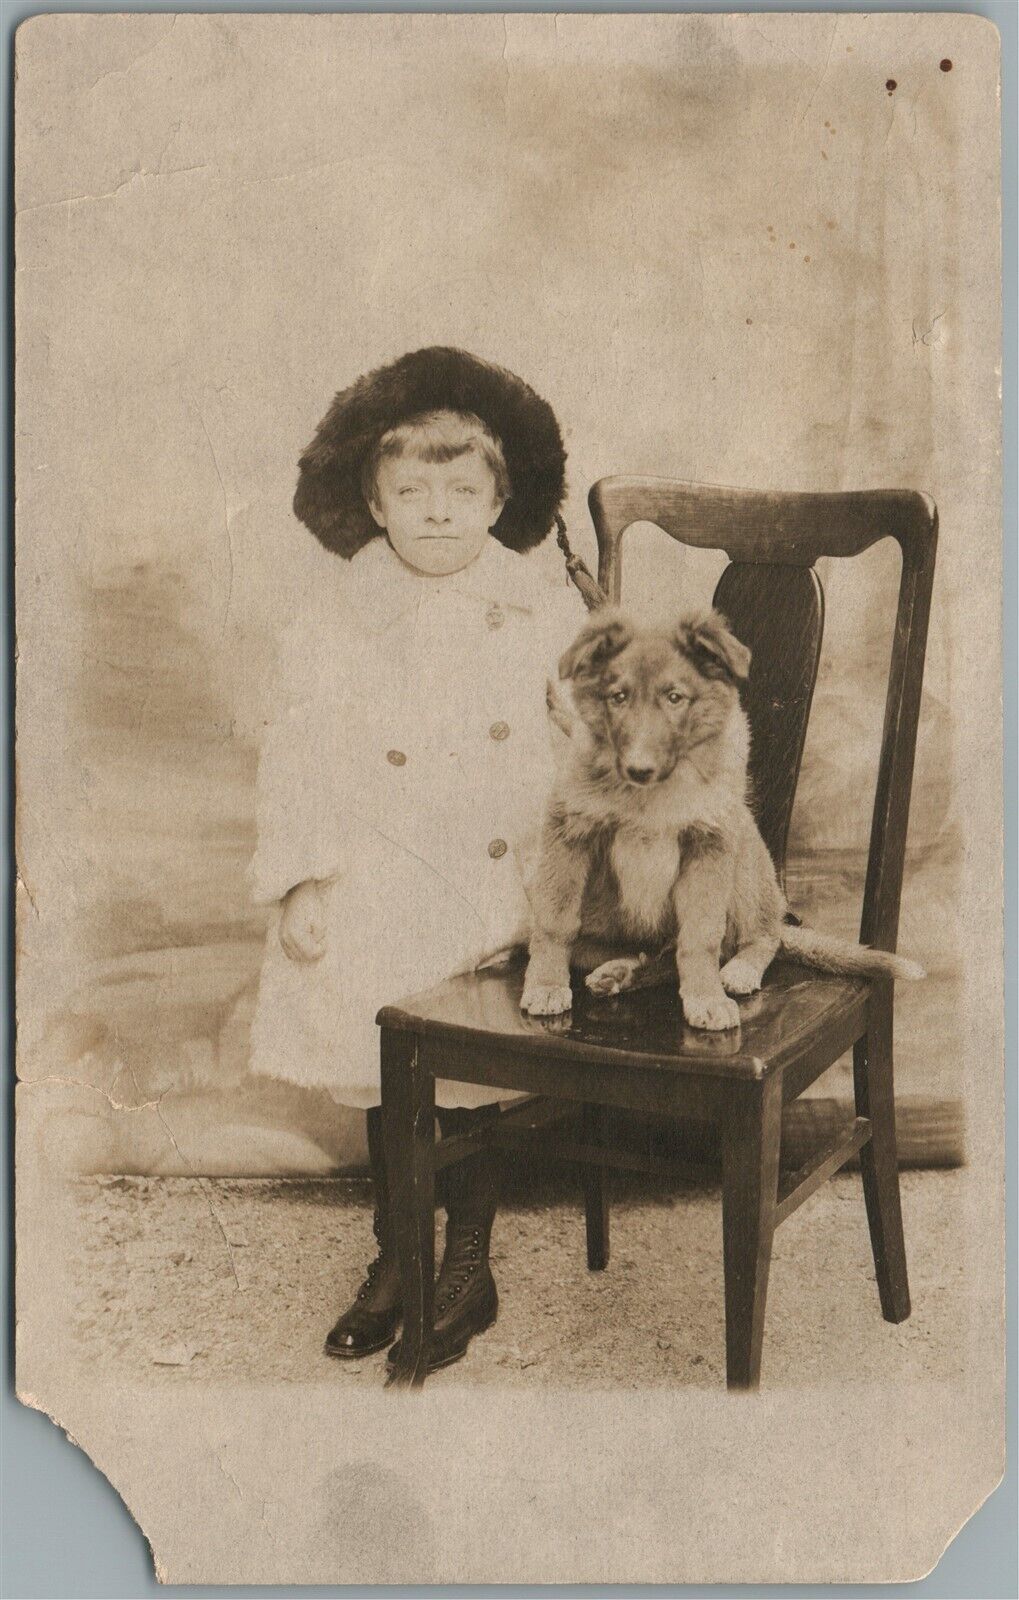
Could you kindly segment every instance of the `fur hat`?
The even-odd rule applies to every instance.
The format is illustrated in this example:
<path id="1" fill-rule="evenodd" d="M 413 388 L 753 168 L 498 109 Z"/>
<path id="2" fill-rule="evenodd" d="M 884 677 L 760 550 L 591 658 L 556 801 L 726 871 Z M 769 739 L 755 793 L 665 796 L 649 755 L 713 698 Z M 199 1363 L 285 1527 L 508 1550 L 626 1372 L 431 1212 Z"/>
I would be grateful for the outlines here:
<path id="1" fill-rule="evenodd" d="M 406 354 L 391 364 L 364 375 L 338 394 L 301 459 L 293 511 L 326 548 L 348 559 L 380 532 L 364 500 L 360 476 L 368 456 L 386 431 L 425 412 L 445 409 L 477 415 L 501 442 L 512 492 L 491 532 L 508 548 L 522 552 L 539 544 L 546 536 L 565 496 L 565 452 L 558 423 L 550 406 L 516 375 L 456 348 L 431 347 Z"/>

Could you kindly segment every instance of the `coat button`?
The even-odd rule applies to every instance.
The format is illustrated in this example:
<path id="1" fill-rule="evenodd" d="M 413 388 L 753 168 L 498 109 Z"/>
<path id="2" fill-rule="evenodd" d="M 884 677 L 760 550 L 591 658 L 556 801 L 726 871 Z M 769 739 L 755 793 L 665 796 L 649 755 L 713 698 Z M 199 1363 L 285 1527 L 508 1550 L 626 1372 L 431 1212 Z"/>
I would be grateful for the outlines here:
<path id="1" fill-rule="evenodd" d="M 406 764 L 407 758 L 404 752 L 397 749 L 392 749 L 387 752 L 386 758 L 389 763 L 396 767 L 401 767 Z"/>
<path id="2" fill-rule="evenodd" d="M 497 741 L 502 741 L 508 738 L 510 731 L 509 725 L 504 721 L 496 721 L 489 727 L 489 735 L 492 740 Z"/>
<path id="3" fill-rule="evenodd" d="M 506 854 L 508 847 L 507 843 L 504 839 L 496 838 L 491 841 L 488 845 L 488 854 L 493 859 L 498 859 Z"/>
<path id="4" fill-rule="evenodd" d="M 505 615 L 501 607 L 497 604 L 493 604 L 486 613 L 486 622 L 488 627 L 493 630 L 503 627 L 505 620 Z"/>

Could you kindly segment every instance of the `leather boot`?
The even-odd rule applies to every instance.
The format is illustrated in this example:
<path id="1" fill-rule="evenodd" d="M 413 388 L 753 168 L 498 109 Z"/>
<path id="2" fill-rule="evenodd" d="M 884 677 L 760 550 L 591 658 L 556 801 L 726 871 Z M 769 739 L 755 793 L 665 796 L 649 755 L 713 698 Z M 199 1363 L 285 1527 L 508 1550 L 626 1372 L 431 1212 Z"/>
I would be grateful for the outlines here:
<path id="1" fill-rule="evenodd" d="M 472 1338 L 486 1330 L 497 1319 L 498 1294 L 489 1263 L 491 1233 L 497 1209 L 502 1170 L 501 1152 L 489 1149 L 445 1170 L 445 1204 L 447 1212 L 444 1255 L 435 1289 L 435 1322 L 428 1358 L 429 1373 L 462 1359 Z M 441 1109 L 438 1114 L 443 1137 L 465 1133 L 499 1116 L 497 1105 L 473 1111 Z M 398 1343 L 389 1351 L 389 1363 L 397 1361 L 400 1347 Z"/>
<path id="2" fill-rule="evenodd" d="M 372 1108 L 367 1113 L 368 1149 L 376 1204 L 373 1219 L 373 1229 L 378 1249 L 352 1304 L 338 1319 L 325 1341 L 325 1354 L 341 1359 L 358 1359 L 391 1345 L 402 1314 L 399 1271 L 390 1214 L 389 1197 L 382 1134 L 381 1108 Z"/>

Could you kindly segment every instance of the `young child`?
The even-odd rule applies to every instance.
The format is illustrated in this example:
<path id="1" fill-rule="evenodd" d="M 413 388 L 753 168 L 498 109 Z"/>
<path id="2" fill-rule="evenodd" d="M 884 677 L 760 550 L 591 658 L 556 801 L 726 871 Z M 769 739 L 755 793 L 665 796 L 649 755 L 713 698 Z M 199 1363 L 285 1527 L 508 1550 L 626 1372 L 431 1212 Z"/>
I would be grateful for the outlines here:
<path id="1" fill-rule="evenodd" d="M 587 611 L 575 586 L 550 587 L 523 554 L 546 537 L 563 497 L 565 456 L 555 414 L 523 381 L 460 350 L 417 350 L 339 393 L 302 460 L 294 511 L 327 548 L 349 563 L 324 620 L 296 619 L 282 641 L 278 705 L 264 741 L 258 776 L 258 847 L 252 870 L 256 898 L 277 908 L 265 949 L 252 1041 L 252 1070 L 328 1091 L 341 1103 L 366 1107 L 378 1253 L 355 1297 L 326 1338 L 327 1353 L 353 1359 L 392 1344 L 401 1313 L 379 1112 L 378 1008 L 480 963 L 528 935 L 527 871 L 534 852 L 560 734 L 546 712 L 546 686 Z M 497 1296 L 487 1257 L 499 1186 L 493 1156 L 476 1156 L 445 1174 L 446 1246 L 436 1290 L 436 1330 L 429 1366 L 448 1365 L 496 1318 Z M 438 1083 L 439 1123 L 444 1136 L 496 1111 L 490 1090 L 465 1084 Z"/>

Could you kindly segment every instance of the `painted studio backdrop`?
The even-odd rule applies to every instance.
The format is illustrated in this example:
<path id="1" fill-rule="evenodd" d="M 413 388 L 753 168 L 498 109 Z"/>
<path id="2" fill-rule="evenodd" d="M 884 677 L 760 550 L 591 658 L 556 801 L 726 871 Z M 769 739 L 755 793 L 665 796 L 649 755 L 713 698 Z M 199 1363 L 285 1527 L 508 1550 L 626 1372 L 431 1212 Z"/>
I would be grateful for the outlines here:
<path id="1" fill-rule="evenodd" d="M 955 318 L 968 204 L 994 207 L 962 157 L 956 95 L 964 61 L 945 69 L 925 32 L 887 59 L 868 44 L 864 18 L 800 18 L 817 36 L 810 66 L 791 53 L 773 19 L 643 18 L 643 28 L 613 37 L 610 19 L 561 16 L 306 19 L 276 48 L 286 18 L 181 15 L 65 18 L 67 51 L 24 55 L 21 187 L 18 197 L 19 361 L 33 401 L 18 417 L 19 599 L 22 1074 L 73 1105 L 77 1156 L 86 1171 L 272 1174 L 328 1171 L 361 1159 L 362 1119 L 319 1094 L 250 1078 L 246 1049 L 265 922 L 247 898 L 257 740 L 279 630 L 338 567 L 291 515 L 297 461 L 334 392 L 366 369 L 426 343 L 461 345 L 526 377 L 551 402 L 567 436 L 571 540 L 595 564 L 585 494 L 598 477 L 622 471 L 762 488 L 914 487 L 935 496 L 942 526 L 899 948 L 925 962 L 931 979 L 898 994 L 899 1091 L 949 1101 L 965 1095 L 955 1023 L 960 923 L 954 875 L 964 832 L 953 733 L 966 708 L 955 699 L 953 597 L 977 580 L 965 557 L 974 509 L 993 479 L 995 446 L 959 404 L 958 377 L 995 329 Z M 850 933 L 858 913 L 898 572 L 896 547 L 884 543 L 854 563 L 824 569 L 828 628 L 791 842 L 790 897 L 835 931 Z M 629 537 L 623 596 L 652 615 L 707 601 L 723 558 L 685 553 L 652 529 Z M 556 574 L 554 546 L 534 557 Z"/>

